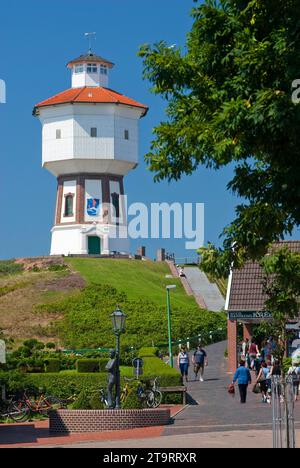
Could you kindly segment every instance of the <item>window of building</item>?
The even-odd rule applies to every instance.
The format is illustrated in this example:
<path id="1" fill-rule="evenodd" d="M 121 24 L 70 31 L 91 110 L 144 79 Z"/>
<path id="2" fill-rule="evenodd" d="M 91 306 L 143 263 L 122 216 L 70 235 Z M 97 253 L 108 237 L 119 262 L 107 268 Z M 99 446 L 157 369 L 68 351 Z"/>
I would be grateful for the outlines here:
<path id="1" fill-rule="evenodd" d="M 97 64 L 88 64 L 87 67 L 87 72 L 90 73 L 97 73 L 98 71 L 98 69 Z"/>
<path id="2" fill-rule="evenodd" d="M 114 207 L 114 212 L 113 214 L 117 219 L 120 218 L 120 195 L 117 193 L 113 193 L 111 194 L 113 209 Z"/>
<path id="3" fill-rule="evenodd" d="M 62 135 L 61 131 L 62 130 L 58 129 L 56 131 L 56 139 L 61 139 Z"/>
<path id="4" fill-rule="evenodd" d="M 125 140 L 129 140 L 129 130 L 125 130 L 124 132 L 124 136 Z"/>
<path id="5" fill-rule="evenodd" d="M 109 74 L 108 73 L 108 67 L 105 65 L 101 64 L 100 67 L 100 74 L 105 75 Z"/>
<path id="6" fill-rule="evenodd" d="M 75 74 L 83 73 L 84 71 L 84 65 L 82 64 L 77 64 L 79 65 L 75 65 Z"/>
<path id="7" fill-rule="evenodd" d="M 91 130 L 90 134 L 92 138 L 97 138 L 97 128 L 91 128 Z"/>
<path id="8" fill-rule="evenodd" d="M 74 194 L 69 194 L 65 196 L 65 204 L 64 217 L 70 217 L 74 216 Z"/>

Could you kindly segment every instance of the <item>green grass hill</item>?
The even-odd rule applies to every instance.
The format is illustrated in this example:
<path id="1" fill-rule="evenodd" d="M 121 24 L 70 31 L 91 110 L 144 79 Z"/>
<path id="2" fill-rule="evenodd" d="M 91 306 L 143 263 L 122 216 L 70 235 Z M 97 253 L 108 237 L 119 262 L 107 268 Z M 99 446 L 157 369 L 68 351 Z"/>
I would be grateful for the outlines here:
<path id="1" fill-rule="evenodd" d="M 147 261 L 104 259 L 71 258 L 65 259 L 46 258 L 42 259 L 21 259 L 17 261 L 0 262 L 0 327 L 6 337 L 14 339 L 16 346 L 25 339 L 36 338 L 45 342 L 54 341 L 60 346 L 75 349 L 86 347 L 112 346 L 114 342 L 109 315 L 118 304 L 127 315 L 127 332 L 122 338 L 123 345 L 136 347 L 156 345 L 167 341 L 166 293 L 165 288 L 166 284 L 177 284 L 177 289 L 172 291 L 172 307 L 173 339 L 180 339 L 200 333 L 225 328 L 225 318 L 223 314 L 214 314 L 200 309 L 192 297 L 187 296 L 179 280 L 171 277 L 167 264 Z"/>

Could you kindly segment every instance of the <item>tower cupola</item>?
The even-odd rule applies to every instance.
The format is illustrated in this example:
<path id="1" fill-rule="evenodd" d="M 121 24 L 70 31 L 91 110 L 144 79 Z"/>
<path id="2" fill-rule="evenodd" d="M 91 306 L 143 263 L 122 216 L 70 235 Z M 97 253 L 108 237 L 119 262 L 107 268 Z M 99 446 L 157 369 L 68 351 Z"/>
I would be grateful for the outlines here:
<path id="1" fill-rule="evenodd" d="M 81 56 L 69 62 L 66 66 L 71 70 L 72 76 L 72 88 L 93 87 L 103 87 L 107 88 L 109 81 L 109 71 L 114 67 L 113 63 L 95 54 L 90 51 L 89 53 Z"/>

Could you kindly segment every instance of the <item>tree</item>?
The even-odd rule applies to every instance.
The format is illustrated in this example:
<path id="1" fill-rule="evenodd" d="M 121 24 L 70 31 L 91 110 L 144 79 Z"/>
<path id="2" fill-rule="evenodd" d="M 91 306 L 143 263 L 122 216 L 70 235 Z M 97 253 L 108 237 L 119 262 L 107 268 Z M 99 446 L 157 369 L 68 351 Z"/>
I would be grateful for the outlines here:
<path id="1" fill-rule="evenodd" d="M 235 259 L 260 258 L 265 254 L 270 243 L 281 239 L 300 224 L 300 106 L 292 102 L 292 83 L 300 76 L 300 0 L 206 0 L 204 4 L 196 5 L 192 12 L 194 21 L 192 29 L 188 35 L 185 55 L 177 47 L 169 47 L 165 42 L 142 46 L 139 53 L 144 62 L 144 77 L 153 84 L 153 92 L 164 97 L 167 102 L 167 119 L 155 128 L 151 152 L 145 157 L 157 181 L 164 179 L 177 180 L 185 174 L 191 174 L 199 167 L 219 169 L 230 164 L 234 164 L 234 177 L 227 187 L 244 200 L 236 209 L 236 219 L 223 231 L 224 241 L 223 249 L 216 251 L 219 265 L 227 272 Z"/>
<path id="2" fill-rule="evenodd" d="M 282 365 L 286 350 L 286 344 L 288 340 L 288 335 L 286 325 L 288 321 L 299 317 L 299 303 L 300 281 L 300 254 L 291 252 L 287 247 L 277 249 L 276 246 L 271 254 L 264 257 L 261 263 L 265 274 L 264 288 L 267 298 L 265 308 L 273 314 L 272 332 L 277 342 L 281 344 L 277 351 L 277 356 Z"/>

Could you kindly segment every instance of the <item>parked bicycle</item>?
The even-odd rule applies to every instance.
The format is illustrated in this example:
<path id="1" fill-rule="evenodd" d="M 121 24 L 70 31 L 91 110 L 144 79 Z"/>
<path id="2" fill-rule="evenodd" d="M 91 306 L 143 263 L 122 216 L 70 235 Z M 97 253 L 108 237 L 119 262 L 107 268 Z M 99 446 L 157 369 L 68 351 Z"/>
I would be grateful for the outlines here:
<path id="1" fill-rule="evenodd" d="M 139 382 L 137 389 L 137 395 L 141 402 L 143 407 L 154 408 L 159 407 L 162 401 L 162 394 L 159 389 L 159 379 L 155 378 L 150 388 L 147 388 L 146 383 Z M 125 402 L 129 395 L 133 393 L 134 389 L 130 385 L 131 382 L 136 381 L 136 379 L 130 379 L 123 377 L 126 383 L 123 389 L 121 396 L 121 402 Z"/>
<path id="2" fill-rule="evenodd" d="M 48 395 L 41 393 L 37 399 L 28 396 L 26 390 L 25 390 L 22 398 L 16 402 L 19 408 L 24 410 L 28 412 L 28 419 L 31 414 L 37 414 L 41 415 L 46 416 L 48 415 L 50 410 L 54 410 L 65 409 L 66 407 L 65 403 L 60 399 L 54 396 Z"/>
<path id="3" fill-rule="evenodd" d="M 0 419 L 11 419 L 15 422 L 26 422 L 29 418 L 29 412 L 28 408 L 25 407 L 12 399 L 8 401 L 1 401 L 0 404 Z"/>

